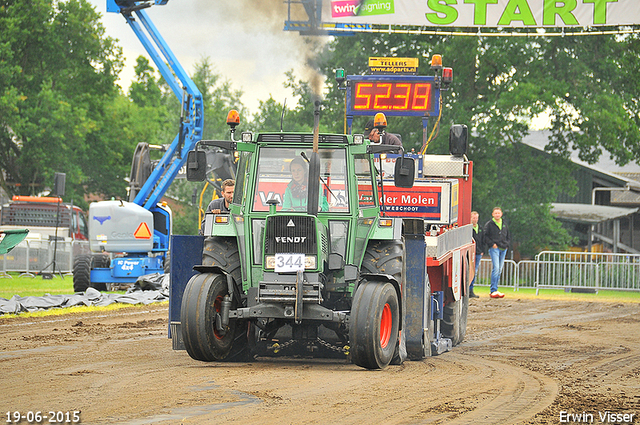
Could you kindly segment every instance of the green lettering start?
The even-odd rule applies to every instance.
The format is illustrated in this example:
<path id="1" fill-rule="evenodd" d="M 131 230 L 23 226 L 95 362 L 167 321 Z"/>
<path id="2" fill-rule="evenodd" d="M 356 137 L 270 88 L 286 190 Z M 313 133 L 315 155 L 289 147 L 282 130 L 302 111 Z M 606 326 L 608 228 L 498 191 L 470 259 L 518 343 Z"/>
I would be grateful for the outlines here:
<path id="1" fill-rule="evenodd" d="M 426 19 L 431 23 L 437 25 L 448 25 L 454 23 L 458 17 L 458 11 L 452 6 L 448 6 L 451 4 L 457 4 L 457 0 L 428 0 L 427 3 L 428 7 L 436 13 L 426 13 Z M 441 17 L 437 14 L 442 14 L 445 16 Z"/>
<path id="2" fill-rule="evenodd" d="M 559 24 L 556 19 L 560 20 L 566 25 L 580 25 L 575 16 L 574 12 L 578 6 L 578 0 L 543 0 L 543 26 L 553 26 Z M 538 26 L 535 18 L 527 0 L 509 0 L 504 9 L 497 24 L 499 26 L 510 26 L 515 22 L 521 22 L 526 26 Z M 425 14 L 427 21 L 435 25 L 449 25 L 455 23 L 459 14 L 456 8 L 458 0 L 427 0 L 427 5 L 433 12 Z M 464 4 L 474 4 L 473 24 L 480 26 L 487 24 L 487 14 L 489 5 L 497 5 L 499 0 L 460 0 Z M 607 3 L 617 3 L 619 0 L 580 0 L 584 4 L 593 4 L 593 25 L 600 25 L 607 24 Z"/>
<path id="3" fill-rule="evenodd" d="M 527 0 L 510 0 L 498 22 L 498 26 L 510 26 L 513 21 L 522 21 L 525 26 L 535 26 L 536 22 Z"/>

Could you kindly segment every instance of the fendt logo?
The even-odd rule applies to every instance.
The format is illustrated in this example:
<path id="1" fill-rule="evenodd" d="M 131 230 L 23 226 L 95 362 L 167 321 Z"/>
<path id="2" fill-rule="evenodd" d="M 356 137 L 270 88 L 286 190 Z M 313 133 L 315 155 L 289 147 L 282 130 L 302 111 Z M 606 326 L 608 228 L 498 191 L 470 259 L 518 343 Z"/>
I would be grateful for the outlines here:
<path id="1" fill-rule="evenodd" d="M 275 237 L 275 241 L 279 243 L 304 243 L 308 237 L 304 236 L 296 236 L 294 237 Z"/>

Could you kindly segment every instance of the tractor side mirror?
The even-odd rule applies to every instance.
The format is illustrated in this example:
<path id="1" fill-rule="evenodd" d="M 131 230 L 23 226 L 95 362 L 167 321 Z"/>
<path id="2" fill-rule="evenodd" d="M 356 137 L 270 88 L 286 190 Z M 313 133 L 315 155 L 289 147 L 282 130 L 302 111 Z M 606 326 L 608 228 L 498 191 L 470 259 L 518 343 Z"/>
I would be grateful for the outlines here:
<path id="1" fill-rule="evenodd" d="M 205 151 L 194 150 L 188 152 L 187 161 L 187 181 L 204 181 L 206 177 L 206 168 L 207 164 L 206 155 Z"/>
<path id="2" fill-rule="evenodd" d="M 394 173 L 394 186 L 402 188 L 412 188 L 414 184 L 415 172 L 415 163 L 414 159 L 409 157 L 405 157 L 402 155 L 396 159 Z"/>

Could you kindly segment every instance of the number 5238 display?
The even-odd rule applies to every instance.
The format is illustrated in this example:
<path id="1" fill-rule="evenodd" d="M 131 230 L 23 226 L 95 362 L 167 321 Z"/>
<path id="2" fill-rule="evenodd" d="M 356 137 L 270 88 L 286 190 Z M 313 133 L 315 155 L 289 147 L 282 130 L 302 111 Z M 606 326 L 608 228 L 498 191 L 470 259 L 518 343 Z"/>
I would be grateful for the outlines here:
<path id="1" fill-rule="evenodd" d="M 435 104 L 435 87 L 432 79 L 412 80 L 406 79 L 404 80 L 375 80 L 353 81 L 350 90 L 350 104 L 348 108 L 350 113 L 356 115 L 365 115 L 371 113 L 383 112 L 388 115 L 394 115 L 394 111 L 399 115 L 416 115 L 420 116 L 433 115 L 439 106 Z"/>

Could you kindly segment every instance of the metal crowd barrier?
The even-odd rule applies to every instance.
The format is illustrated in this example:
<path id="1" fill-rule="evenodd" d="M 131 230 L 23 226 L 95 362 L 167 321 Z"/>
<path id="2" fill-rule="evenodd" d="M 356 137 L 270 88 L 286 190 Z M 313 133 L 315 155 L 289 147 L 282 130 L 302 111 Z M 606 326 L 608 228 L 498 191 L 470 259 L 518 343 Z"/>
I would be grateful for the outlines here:
<path id="1" fill-rule="evenodd" d="M 35 274 L 41 272 L 71 274 L 73 270 L 73 264 L 74 258 L 78 255 L 90 253 L 89 246 L 87 241 L 58 240 L 56 245 L 56 240 L 42 239 L 25 239 L 10 252 L 0 256 L 0 277 L 11 277 L 8 272 L 16 272 L 23 276 L 35 276 Z M 54 250 L 55 252 L 55 270 L 53 270 Z"/>
<path id="2" fill-rule="evenodd" d="M 502 276 L 499 282 L 499 287 L 512 287 L 515 292 L 520 288 L 536 288 L 536 295 L 541 288 L 554 289 L 588 289 L 595 292 L 605 289 L 632 291 L 640 291 L 640 255 L 636 254 L 589 253 L 582 252 L 544 251 L 535 256 L 535 260 L 523 260 L 517 263 L 511 260 L 505 260 Z M 474 285 L 489 286 L 492 268 L 491 259 L 482 259 Z"/>
<path id="3" fill-rule="evenodd" d="M 536 256 L 537 263 L 536 280 L 536 294 L 540 288 L 589 288 L 595 291 L 606 289 L 633 291 L 640 291 L 640 255 L 636 254 L 570 252 L 549 251 L 544 251 Z"/>

